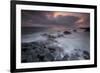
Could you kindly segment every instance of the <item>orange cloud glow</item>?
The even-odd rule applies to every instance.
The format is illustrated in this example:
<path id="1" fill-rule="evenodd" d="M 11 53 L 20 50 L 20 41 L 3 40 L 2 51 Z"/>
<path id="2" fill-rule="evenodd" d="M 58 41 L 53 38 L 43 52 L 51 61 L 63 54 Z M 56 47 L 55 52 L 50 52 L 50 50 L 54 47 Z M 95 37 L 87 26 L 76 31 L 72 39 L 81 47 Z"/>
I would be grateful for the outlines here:
<path id="1" fill-rule="evenodd" d="M 48 14 L 46 15 L 49 19 L 54 18 L 56 18 L 60 16 L 73 16 L 74 14 L 74 13 L 62 12 L 53 12 L 52 14 Z"/>
<path id="2" fill-rule="evenodd" d="M 59 16 L 69 16 L 73 15 L 73 13 L 61 12 L 54 12 L 53 15 L 54 18 L 57 18 Z"/>
<path id="3" fill-rule="evenodd" d="M 73 16 L 79 18 L 75 23 L 77 26 L 77 27 L 81 27 L 85 25 L 85 26 L 89 26 L 90 25 L 86 25 L 87 20 L 86 22 L 87 19 L 87 15 L 79 13 L 74 13 L 76 12 L 72 13 L 74 12 L 53 12 L 50 14 L 45 15 L 49 18 L 47 19 L 51 19 L 52 20 L 58 18 L 60 16 Z"/>

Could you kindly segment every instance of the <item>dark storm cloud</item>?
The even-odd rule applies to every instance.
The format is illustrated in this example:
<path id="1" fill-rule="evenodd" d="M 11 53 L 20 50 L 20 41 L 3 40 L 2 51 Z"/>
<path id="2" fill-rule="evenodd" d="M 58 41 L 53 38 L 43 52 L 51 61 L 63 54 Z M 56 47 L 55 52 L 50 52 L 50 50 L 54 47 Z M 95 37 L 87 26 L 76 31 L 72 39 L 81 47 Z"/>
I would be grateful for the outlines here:
<path id="1" fill-rule="evenodd" d="M 31 26 L 36 27 L 34 26 L 41 27 L 46 27 L 55 26 L 53 25 L 57 26 L 61 25 L 62 26 L 71 28 L 69 27 L 79 26 L 77 25 L 81 26 L 84 25 L 82 26 L 89 25 L 89 14 L 86 14 L 82 13 L 84 14 L 78 13 L 68 13 L 66 12 L 67 13 L 63 12 L 65 13 L 61 12 L 63 13 L 59 12 L 61 13 L 57 12 L 59 13 L 55 12 L 51 11 L 53 12 L 47 11 L 31 11 L 27 10 L 29 11 L 25 10 L 22 10 L 22 27 L 27 26 Z"/>
<path id="2" fill-rule="evenodd" d="M 30 11 L 22 10 L 22 26 L 34 26 L 36 24 L 44 23 L 46 19 L 46 17 L 45 17 L 43 12 L 39 11 L 38 12 L 36 11 Z"/>

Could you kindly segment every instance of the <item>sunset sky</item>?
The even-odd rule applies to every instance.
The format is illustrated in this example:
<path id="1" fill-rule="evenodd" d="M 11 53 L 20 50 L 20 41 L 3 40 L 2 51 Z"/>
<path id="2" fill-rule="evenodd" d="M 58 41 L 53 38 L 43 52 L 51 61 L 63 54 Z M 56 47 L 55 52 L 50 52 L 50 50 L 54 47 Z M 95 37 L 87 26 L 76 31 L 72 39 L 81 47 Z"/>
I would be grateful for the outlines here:
<path id="1" fill-rule="evenodd" d="M 41 27 L 42 28 L 43 27 L 48 29 L 57 30 L 62 30 L 73 29 L 77 29 L 81 27 L 88 28 L 86 27 L 90 27 L 90 14 L 88 13 L 83 13 L 69 12 L 54 11 L 35 11 L 31 10 L 33 11 L 29 10 L 22 10 L 21 13 L 22 17 L 22 21 L 21 24 L 22 22 L 21 26 L 24 27 Z"/>

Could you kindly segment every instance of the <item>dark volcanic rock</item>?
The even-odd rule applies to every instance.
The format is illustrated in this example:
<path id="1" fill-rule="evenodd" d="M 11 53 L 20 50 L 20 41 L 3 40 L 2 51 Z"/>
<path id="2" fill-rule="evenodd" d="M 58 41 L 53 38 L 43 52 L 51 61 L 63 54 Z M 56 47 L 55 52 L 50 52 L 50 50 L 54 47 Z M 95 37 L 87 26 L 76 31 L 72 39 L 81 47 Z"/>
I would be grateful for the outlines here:
<path id="1" fill-rule="evenodd" d="M 61 49 L 60 47 L 56 45 L 51 45 L 53 44 L 52 40 L 50 44 L 50 40 L 48 41 L 41 41 L 28 43 L 24 43 L 22 46 L 22 63 L 29 62 L 38 62 L 51 61 L 61 60 L 61 58 L 60 54 L 62 50 L 61 51 L 62 47 Z M 29 44 L 31 45 L 28 45 Z"/>
<path id="2" fill-rule="evenodd" d="M 63 60 L 68 60 L 69 59 L 69 55 L 67 53 L 63 58 Z"/>
<path id="3" fill-rule="evenodd" d="M 29 47 L 33 45 L 30 43 L 22 43 L 21 45 L 23 48 L 26 47 L 24 48 Z"/>
<path id="4" fill-rule="evenodd" d="M 55 60 L 54 56 L 50 53 L 49 53 L 45 55 L 44 61 L 54 61 Z"/>
<path id="5" fill-rule="evenodd" d="M 73 32 L 77 32 L 76 28 L 75 30 L 74 28 Z"/>
<path id="6" fill-rule="evenodd" d="M 83 55 L 84 59 L 90 59 L 90 55 L 89 52 L 85 51 L 83 51 Z"/>
<path id="7" fill-rule="evenodd" d="M 85 28 L 80 27 L 82 28 L 79 29 L 84 29 L 84 32 L 90 32 L 90 28 L 89 27 Z"/>
<path id="8" fill-rule="evenodd" d="M 67 31 L 62 32 L 66 35 L 69 34 L 71 34 L 71 32 Z"/>
<path id="9" fill-rule="evenodd" d="M 21 58 L 22 60 L 21 61 L 22 63 L 33 62 L 38 62 L 49 61 L 53 61 L 56 59 L 54 58 L 58 59 L 59 58 L 55 58 L 58 56 L 61 57 L 59 55 L 61 54 L 59 53 L 61 48 L 56 45 L 50 45 L 51 43 L 48 44 L 47 41 L 38 41 L 38 42 L 24 43 L 22 45 L 22 51 Z"/>
<path id="10" fill-rule="evenodd" d="M 55 52 L 57 50 L 53 47 L 50 47 L 48 48 L 50 52 Z"/>
<path id="11" fill-rule="evenodd" d="M 44 55 L 40 55 L 38 54 L 37 56 L 40 61 L 44 61 L 44 57 L 46 57 Z"/>
<path id="12" fill-rule="evenodd" d="M 76 53 L 72 53 L 70 57 L 70 60 L 78 60 L 79 59 L 77 54 Z"/>
<path id="13" fill-rule="evenodd" d="M 56 37 L 64 37 L 64 35 L 62 34 L 60 34 Z"/>

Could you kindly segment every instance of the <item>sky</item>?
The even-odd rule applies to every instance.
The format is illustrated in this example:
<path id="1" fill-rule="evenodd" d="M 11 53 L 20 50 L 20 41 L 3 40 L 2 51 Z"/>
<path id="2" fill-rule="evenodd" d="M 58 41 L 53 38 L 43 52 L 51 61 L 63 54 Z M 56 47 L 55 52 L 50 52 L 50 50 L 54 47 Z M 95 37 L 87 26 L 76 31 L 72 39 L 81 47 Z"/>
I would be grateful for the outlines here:
<path id="1" fill-rule="evenodd" d="M 61 30 L 76 29 L 83 27 L 85 28 L 89 28 L 90 26 L 90 14 L 88 13 L 69 12 L 55 11 L 41 11 L 27 10 L 22 10 L 21 13 L 21 18 L 22 16 L 21 21 L 21 26 L 24 27 L 37 27 L 41 28 L 45 29 L 43 28 L 47 29 L 58 30 L 60 31 Z"/>

